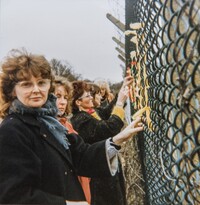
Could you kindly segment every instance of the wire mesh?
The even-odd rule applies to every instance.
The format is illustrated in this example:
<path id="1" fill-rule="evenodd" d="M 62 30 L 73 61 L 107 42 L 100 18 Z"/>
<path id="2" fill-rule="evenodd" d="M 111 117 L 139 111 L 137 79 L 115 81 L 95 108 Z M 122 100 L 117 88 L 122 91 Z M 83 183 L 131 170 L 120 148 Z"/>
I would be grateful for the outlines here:
<path id="1" fill-rule="evenodd" d="M 147 203 L 152 205 L 179 204 L 200 204 L 200 56 L 200 0 L 126 0 L 126 12 L 131 12 L 126 16 L 133 17 L 126 22 L 126 28 L 129 28 L 126 34 L 128 40 L 126 48 L 126 54 L 128 52 L 127 65 L 135 79 L 132 92 L 134 97 L 132 101 L 133 110 L 138 110 L 142 108 L 146 108 L 144 113 L 145 119 L 145 126 L 142 145 L 141 149 L 143 158 L 146 187 L 146 193 Z"/>

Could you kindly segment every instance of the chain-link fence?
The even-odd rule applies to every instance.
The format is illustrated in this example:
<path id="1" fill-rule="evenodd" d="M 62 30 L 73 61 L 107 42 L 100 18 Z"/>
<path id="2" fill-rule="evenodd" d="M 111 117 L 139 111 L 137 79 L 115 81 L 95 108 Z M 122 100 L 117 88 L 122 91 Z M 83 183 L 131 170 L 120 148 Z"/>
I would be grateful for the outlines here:
<path id="1" fill-rule="evenodd" d="M 146 189 L 146 203 L 150 205 L 181 204 L 200 204 L 200 56 L 200 0 L 126 0 L 126 48 L 127 72 L 130 71 L 134 78 L 132 105 L 133 110 L 138 110 L 143 108 L 145 119 L 145 127 L 143 135 L 140 139 L 140 150 L 142 151 L 144 174 Z"/>

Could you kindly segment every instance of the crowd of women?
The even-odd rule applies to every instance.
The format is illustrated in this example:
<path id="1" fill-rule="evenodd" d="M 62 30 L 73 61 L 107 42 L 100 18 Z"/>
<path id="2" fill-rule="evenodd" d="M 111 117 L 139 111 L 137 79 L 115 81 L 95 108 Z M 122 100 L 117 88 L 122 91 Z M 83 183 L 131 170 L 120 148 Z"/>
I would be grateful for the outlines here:
<path id="1" fill-rule="evenodd" d="M 122 85 L 118 93 L 114 96 L 110 94 L 107 84 L 100 82 L 88 82 L 80 80 L 72 82 L 61 76 L 54 76 L 50 65 L 44 56 L 32 54 L 24 50 L 14 50 L 6 57 L 1 66 L 0 79 L 0 116 L 3 120 L 0 125 L 0 204 L 65 204 L 70 205 L 74 204 L 109 205 L 126 205 L 125 181 L 122 166 L 118 154 L 122 144 L 135 135 L 143 130 L 143 125 L 139 117 L 126 127 L 124 121 L 124 106 L 128 96 L 129 88 L 133 80 L 131 76 L 125 77 Z"/>

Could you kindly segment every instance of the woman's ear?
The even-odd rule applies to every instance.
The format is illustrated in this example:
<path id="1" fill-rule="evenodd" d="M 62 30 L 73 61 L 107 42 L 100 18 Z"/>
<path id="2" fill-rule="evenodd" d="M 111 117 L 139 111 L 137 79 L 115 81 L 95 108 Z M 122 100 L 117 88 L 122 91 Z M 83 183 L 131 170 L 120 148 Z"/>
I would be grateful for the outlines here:
<path id="1" fill-rule="evenodd" d="M 81 102 L 82 104 L 81 100 L 77 100 L 75 101 L 77 108 L 78 106 L 79 111 L 83 110 L 81 106 Z"/>
<path id="2" fill-rule="evenodd" d="M 81 101 L 80 100 L 76 100 L 75 103 L 78 107 L 81 106 Z"/>

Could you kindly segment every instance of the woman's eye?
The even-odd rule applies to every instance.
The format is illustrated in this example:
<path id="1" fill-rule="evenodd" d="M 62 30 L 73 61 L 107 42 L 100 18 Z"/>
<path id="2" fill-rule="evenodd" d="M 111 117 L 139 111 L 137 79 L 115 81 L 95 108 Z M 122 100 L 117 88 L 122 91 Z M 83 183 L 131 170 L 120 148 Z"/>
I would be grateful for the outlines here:
<path id="1" fill-rule="evenodd" d="M 38 84 L 40 86 L 45 85 L 47 83 L 44 81 L 39 81 Z"/>
<path id="2" fill-rule="evenodd" d="M 23 87 L 31 87 L 32 85 L 32 83 L 30 82 L 24 82 L 20 85 Z"/>
<path id="3" fill-rule="evenodd" d="M 56 93 L 56 97 L 59 98 L 62 96 L 58 94 L 57 95 Z"/>

